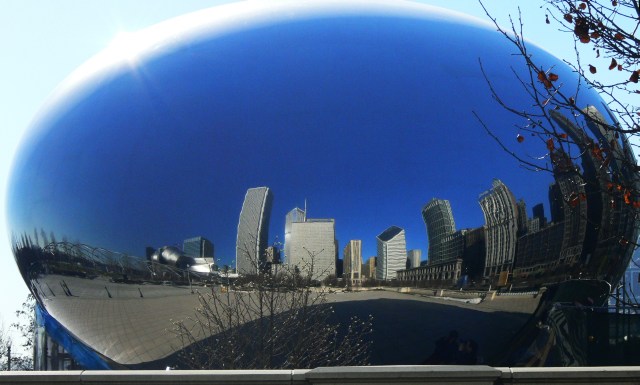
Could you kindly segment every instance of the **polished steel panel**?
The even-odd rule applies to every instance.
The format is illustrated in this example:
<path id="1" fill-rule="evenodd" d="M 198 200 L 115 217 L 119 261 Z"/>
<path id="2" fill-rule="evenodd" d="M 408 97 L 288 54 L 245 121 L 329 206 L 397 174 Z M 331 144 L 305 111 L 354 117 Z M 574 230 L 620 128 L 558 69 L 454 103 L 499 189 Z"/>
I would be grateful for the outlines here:
<path id="1" fill-rule="evenodd" d="M 380 289 L 329 293 L 338 316 L 373 314 L 374 330 L 371 364 L 417 364 L 427 360 L 437 339 L 453 329 L 478 342 L 480 353 L 488 363 L 536 364 L 533 346 L 540 341 L 541 325 L 554 302 L 601 305 L 627 266 L 637 234 L 634 202 L 626 192 L 636 188 L 633 158 L 625 140 L 565 109 L 551 110 L 549 116 L 559 130 L 557 135 L 529 134 L 522 121 L 493 100 L 487 79 L 504 101 L 521 110 L 533 104 L 511 70 L 526 76 L 523 63 L 503 37 L 479 22 L 427 6 L 396 2 L 368 4 L 347 1 L 334 4 L 232 5 L 193 14 L 141 34 L 134 47 L 110 48 L 72 75 L 36 120 L 16 159 L 8 195 L 8 210 L 16 263 L 42 309 L 74 337 L 115 367 L 163 367 L 180 352 L 170 321 L 191 316 L 198 305 L 198 293 L 217 293 L 238 274 L 234 271 L 244 247 L 260 272 L 331 249 L 339 253 L 350 240 L 362 241 L 362 275 L 348 284 L 365 287 L 376 278 L 377 241 L 388 229 L 400 229 L 408 249 L 422 249 L 423 263 L 386 274 L 397 279 L 374 283 Z M 294 232 L 285 230 L 285 217 L 297 207 L 296 222 L 335 221 L 335 244 L 300 257 L 279 252 Z M 529 47 L 536 61 L 558 74 L 566 90 L 576 89 L 578 79 L 565 64 L 535 46 Z M 596 120 L 612 123 L 605 105 L 592 90 L 581 88 L 575 103 Z M 211 256 L 186 255 L 182 242 L 200 236 L 212 243 Z M 270 198 L 249 217 L 248 192 L 267 186 Z M 448 210 L 423 212 L 425 205 L 435 200 Z M 431 233 L 438 234 L 437 247 L 427 242 Z M 509 152 L 540 167 L 525 166 Z M 427 261 L 432 249 L 439 254 Z M 487 125 L 489 135 L 474 113 Z"/>

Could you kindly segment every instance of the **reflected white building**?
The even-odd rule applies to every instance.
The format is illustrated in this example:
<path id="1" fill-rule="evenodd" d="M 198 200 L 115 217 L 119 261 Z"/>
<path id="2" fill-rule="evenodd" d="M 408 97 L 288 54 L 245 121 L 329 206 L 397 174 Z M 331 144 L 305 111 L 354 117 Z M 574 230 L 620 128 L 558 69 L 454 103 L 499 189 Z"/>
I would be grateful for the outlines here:
<path id="1" fill-rule="evenodd" d="M 238 226 L 236 249 L 236 270 L 238 274 L 256 274 L 258 268 L 265 257 L 268 241 L 268 233 L 269 221 L 273 197 L 271 190 L 267 187 L 259 187 L 257 188 L 251 188 L 247 190 L 241 211 Z"/>
<path id="2" fill-rule="evenodd" d="M 290 244 L 291 236 L 291 231 L 292 223 L 297 222 L 305 222 L 306 218 L 306 211 L 296 207 L 287 213 L 285 220 L 284 243 L 284 255 L 287 259 L 291 253 L 291 242 Z"/>
<path id="3" fill-rule="evenodd" d="M 407 252 L 406 248 L 405 231 L 397 226 L 392 226 L 387 229 L 377 236 L 377 252 L 376 275 L 376 279 L 381 280 L 389 280 L 396 279 L 396 275 L 397 271 L 405 269 Z"/>
<path id="4" fill-rule="evenodd" d="M 295 269 L 305 276 L 312 272 L 312 279 L 317 280 L 321 280 L 330 275 L 336 275 L 336 258 L 335 225 L 334 219 L 307 219 L 303 222 L 292 222 L 289 241 L 290 249 L 290 255 L 286 257 L 288 265 L 293 269 Z"/>

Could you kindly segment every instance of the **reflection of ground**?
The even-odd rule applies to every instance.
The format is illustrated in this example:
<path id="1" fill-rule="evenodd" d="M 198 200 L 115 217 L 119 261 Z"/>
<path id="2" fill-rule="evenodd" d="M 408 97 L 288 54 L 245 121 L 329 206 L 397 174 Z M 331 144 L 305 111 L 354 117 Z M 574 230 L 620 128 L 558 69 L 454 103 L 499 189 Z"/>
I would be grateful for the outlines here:
<path id="1" fill-rule="evenodd" d="M 72 333 L 96 351 L 119 363 L 127 365 L 156 360 L 172 353 L 179 343 L 172 334 L 167 331 L 171 328 L 171 321 L 192 315 L 197 305 L 197 298 L 188 287 L 179 287 L 156 285 L 133 285 L 109 282 L 100 278 L 90 280 L 65 276 L 49 276 L 39 279 L 40 292 L 44 299 L 46 310 Z M 66 295 L 63 287 L 66 283 L 71 296 Z"/>
<path id="2" fill-rule="evenodd" d="M 49 313 L 81 340 L 100 353 L 121 364 L 132 365 L 158 360 L 175 352 L 180 343 L 169 331 L 172 321 L 192 315 L 199 302 L 189 287 L 117 283 L 98 278 L 91 280 L 65 276 L 48 275 L 39 279 L 35 285 Z M 436 340 L 453 329 L 457 329 L 462 337 L 473 338 L 479 343 L 481 356 L 488 357 L 504 346 L 534 310 L 537 303 L 531 296 L 498 297 L 493 301 L 472 304 L 429 297 L 377 290 L 365 292 L 334 293 L 329 296 L 339 318 L 348 319 L 352 314 L 365 318 L 371 313 L 374 317 L 372 364 L 419 364 L 432 352 Z M 208 291 L 212 288 L 194 286 L 194 290 Z"/>
<path id="3" fill-rule="evenodd" d="M 371 360 L 372 365 L 420 364 L 432 353 L 437 339 L 448 334 L 450 330 L 457 330 L 462 338 L 472 338 L 478 342 L 480 355 L 488 359 L 503 349 L 537 307 L 537 301 L 529 296 L 498 297 L 492 301 L 483 302 L 479 304 L 471 304 L 455 301 L 448 301 L 432 297 L 426 297 L 383 291 L 336 295 L 336 314 L 355 314 L 363 318 L 372 313 L 374 320 L 373 346 Z"/>

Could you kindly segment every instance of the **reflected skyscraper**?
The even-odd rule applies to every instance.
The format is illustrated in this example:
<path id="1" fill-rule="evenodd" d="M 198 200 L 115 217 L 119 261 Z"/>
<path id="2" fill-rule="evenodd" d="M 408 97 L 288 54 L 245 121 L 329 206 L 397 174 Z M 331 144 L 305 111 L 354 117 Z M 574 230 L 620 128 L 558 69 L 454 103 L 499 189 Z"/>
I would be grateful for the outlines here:
<path id="1" fill-rule="evenodd" d="M 523 199 L 519 199 L 516 204 L 518 212 L 517 216 L 518 236 L 526 233 L 528 229 L 527 227 L 528 223 L 528 218 L 526 210 L 526 204 Z"/>
<path id="2" fill-rule="evenodd" d="M 336 275 L 335 224 L 334 219 L 307 219 L 303 222 L 292 222 L 289 242 L 290 246 L 290 256 L 287 257 L 287 263 L 293 268 L 300 272 L 304 277 L 312 271 L 312 279 L 321 280 L 330 275 Z"/>
<path id="3" fill-rule="evenodd" d="M 392 226 L 387 229 L 377 236 L 377 250 L 376 273 L 376 279 L 381 280 L 389 280 L 396 279 L 397 275 L 397 271 L 404 269 L 407 254 L 406 247 L 405 230 L 396 226 Z"/>
<path id="4" fill-rule="evenodd" d="M 186 255 L 195 258 L 214 258 L 214 247 L 213 243 L 209 240 L 201 236 L 190 238 L 183 241 L 183 250 Z"/>
<path id="5" fill-rule="evenodd" d="M 551 153 L 551 157 L 554 168 L 554 175 L 558 189 L 553 189 L 561 195 L 555 199 L 560 202 L 562 208 L 563 228 L 563 238 L 559 261 L 570 264 L 581 256 L 587 227 L 587 212 L 588 208 L 584 182 L 577 169 L 567 154 L 560 150 L 557 150 Z"/>
<path id="6" fill-rule="evenodd" d="M 598 122 L 607 121 L 595 107 L 591 106 L 582 111 L 591 118 L 586 122 L 591 131 L 599 136 L 598 141 L 591 138 L 571 119 L 556 111 L 550 111 L 551 118 L 561 126 L 580 149 L 581 169 L 580 175 L 583 180 L 584 195 L 577 195 L 578 200 L 564 198 L 567 203 L 580 204 L 586 197 L 586 206 L 587 220 L 581 260 L 589 265 L 590 272 L 596 277 L 603 277 L 612 273 L 606 261 L 614 255 L 628 255 L 630 252 L 626 245 L 629 239 L 636 239 L 637 233 L 634 229 L 635 218 L 634 209 L 628 196 L 625 199 L 625 188 L 612 179 L 609 169 L 625 169 L 624 164 L 635 164 L 632 158 L 632 151 L 620 151 L 620 144 L 612 133 Z M 609 148 L 609 154 L 604 154 L 602 148 Z M 553 211 L 558 215 L 562 206 Z M 561 190 L 560 182 L 556 190 Z M 575 229 L 581 229 L 581 223 Z M 570 235 L 572 231 L 568 231 L 566 235 Z"/>
<path id="7" fill-rule="evenodd" d="M 267 187 L 249 188 L 245 196 L 240 215 L 238 226 L 236 248 L 236 271 L 240 274 L 256 274 L 261 261 L 265 258 L 265 254 L 268 243 L 268 233 L 269 221 L 273 197 L 271 190 Z"/>
<path id="8" fill-rule="evenodd" d="M 422 254 L 420 249 L 413 249 L 407 251 L 407 268 L 416 268 L 420 266 L 421 256 Z"/>
<path id="9" fill-rule="evenodd" d="M 343 278 L 352 284 L 358 284 L 361 282 L 362 270 L 362 240 L 350 240 L 347 244 L 344 249 L 343 272 Z"/>
<path id="10" fill-rule="evenodd" d="M 492 188 L 482 193 L 479 198 L 479 202 L 483 212 L 485 220 L 486 254 L 484 272 L 484 276 L 491 278 L 498 275 L 502 272 L 506 272 L 510 271 L 515 257 L 518 226 L 518 207 L 514 195 L 503 182 L 498 179 L 494 179 Z"/>
<path id="11" fill-rule="evenodd" d="M 450 261 L 461 257 L 464 245 L 463 236 L 462 232 L 456 232 L 455 223 L 449 201 L 434 198 L 423 207 L 422 214 L 427 230 L 427 234 L 429 243 L 428 250 L 428 258 L 429 264 L 434 265 Z"/>
<path id="12" fill-rule="evenodd" d="M 376 277 L 376 258 L 377 257 L 373 256 L 368 258 L 366 262 L 362 264 L 362 278 L 365 279 L 375 279 Z"/>
<path id="13" fill-rule="evenodd" d="M 291 231 L 292 223 L 297 222 L 304 222 L 306 219 L 306 208 L 303 210 L 297 207 L 287 213 L 285 220 L 284 243 L 284 254 L 286 259 L 290 256 L 291 246 L 290 242 L 291 238 Z"/>

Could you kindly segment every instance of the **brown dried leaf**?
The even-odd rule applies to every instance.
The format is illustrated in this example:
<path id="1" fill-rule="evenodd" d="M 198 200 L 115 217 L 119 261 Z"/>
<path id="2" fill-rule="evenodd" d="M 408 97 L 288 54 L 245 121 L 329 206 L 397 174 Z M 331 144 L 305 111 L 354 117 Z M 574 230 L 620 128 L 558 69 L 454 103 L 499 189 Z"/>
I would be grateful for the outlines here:
<path id="1" fill-rule="evenodd" d="M 555 146 L 554 142 L 552 138 L 551 138 L 546 141 L 547 150 L 548 149 L 549 151 L 553 151 L 555 147 Z"/>

